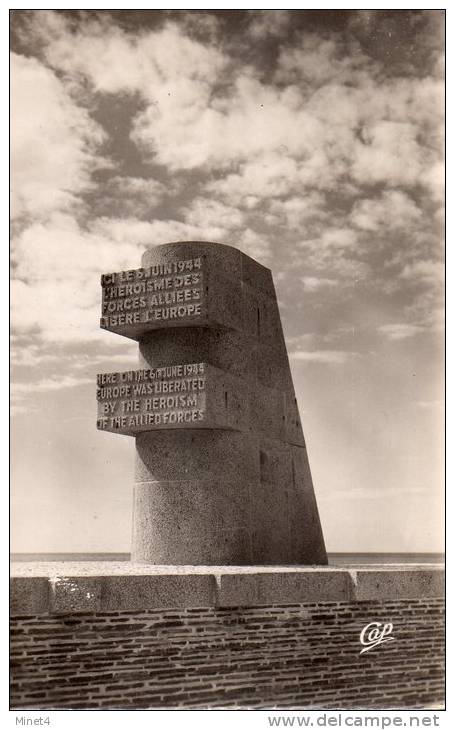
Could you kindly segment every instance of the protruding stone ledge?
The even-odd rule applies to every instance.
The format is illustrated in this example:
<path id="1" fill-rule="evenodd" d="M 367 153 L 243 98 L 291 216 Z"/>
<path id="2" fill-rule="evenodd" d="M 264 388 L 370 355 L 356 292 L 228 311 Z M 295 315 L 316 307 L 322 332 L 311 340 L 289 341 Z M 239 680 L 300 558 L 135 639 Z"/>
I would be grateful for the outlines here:
<path id="1" fill-rule="evenodd" d="M 158 566 L 124 563 L 60 563 L 17 563 L 12 566 L 11 589 L 11 615 L 62 614 L 177 608 L 254 606 L 275 604 L 279 605 L 303 603 L 397 600 L 444 597 L 444 570 L 440 565 L 380 566 L 357 568 L 340 567 L 256 566 Z"/>
<path id="2" fill-rule="evenodd" d="M 355 593 L 357 601 L 377 600 L 388 596 L 390 600 L 413 599 L 444 596 L 445 580 L 444 570 L 440 568 L 431 570 L 427 569 L 410 569 L 406 570 L 396 569 L 390 569 L 386 571 L 368 570 L 356 571 L 356 580 Z"/>
<path id="3" fill-rule="evenodd" d="M 12 615 L 31 614 L 39 614 L 48 612 L 49 608 L 49 578 L 29 576 L 23 577 L 16 577 L 12 576 L 10 582 L 10 611 Z"/>
<path id="4" fill-rule="evenodd" d="M 227 607 L 255 605 L 309 603 L 327 601 L 348 601 L 353 599 L 353 584 L 352 579 L 348 571 L 333 570 L 313 570 L 296 572 L 280 572 L 225 574 L 219 577 L 218 605 Z"/>

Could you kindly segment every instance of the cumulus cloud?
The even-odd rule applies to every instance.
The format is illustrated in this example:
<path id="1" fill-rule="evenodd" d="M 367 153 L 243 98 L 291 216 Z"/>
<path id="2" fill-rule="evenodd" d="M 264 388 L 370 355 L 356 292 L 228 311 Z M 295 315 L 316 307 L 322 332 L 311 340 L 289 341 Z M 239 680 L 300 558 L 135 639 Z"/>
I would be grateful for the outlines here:
<path id="1" fill-rule="evenodd" d="M 266 217 L 266 221 L 271 225 L 281 225 L 291 230 L 300 230 L 307 224 L 315 219 L 319 221 L 327 220 L 329 216 L 326 206 L 325 196 L 317 191 L 310 191 L 301 197 L 293 196 L 283 200 L 272 200 L 270 206 L 271 213 Z"/>
<path id="2" fill-rule="evenodd" d="M 352 85 L 367 80 L 366 71 L 374 76 L 378 71 L 377 65 L 367 56 L 362 52 L 359 46 L 351 47 L 351 53 L 346 53 L 346 47 L 333 34 L 325 37 L 315 33 L 307 33 L 299 46 L 294 48 L 283 48 L 280 54 L 276 76 L 278 81 L 290 83 L 304 83 L 318 87 L 326 83 L 348 83 Z"/>
<path id="3" fill-rule="evenodd" d="M 326 278 L 340 277 L 356 281 L 363 279 L 369 274 L 369 265 L 357 257 L 365 250 L 357 232 L 353 229 L 345 227 L 321 227 L 319 235 L 313 238 L 300 240 L 297 245 L 304 253 L 306 265 L 326 274 L 331 272 L 332 276 Z"/>
<path id="4" fill-rule="evenodd" d="M 422 327 L 407 323 L 390 323 L 392 324 L 381 325 L 377 330 L 388 339 L 393 340 L 401 340 L 410 338 L 422 332 Z"/>
<path id="5" fill-rule="evenodd" d="M 297 350 L 289 352 L 289 356 L 291 360 L 322 364 L 343 365 L 353 358 L 358 357 L 358 354 L 353 352 L 338 350 L 320 350 L 310 351 Z"/>
<path id="6" fill-rule="evenodd" d="M 153 217 L 157 209 L 165 197 L 176 193 L 178 186 L 174 185 L 167 187 L 161 182 L 155 179 L 135 176 L 126 176 L 116 175 L 109 178 L 97 192 L 97 196 L 92 199 L 93 210 L 101 215 L 112 215 L 113 213 L 117 216 L 146 218 Z"/>
<path id="7" fill-rule="evenodd" d="M 248 205 L 252 198 L 257 204 L 260 200 L 286 195 L 292 190 L 299 186 L 298 166 L 295 160 L 286 154 L 285 148 L 282 154 L 265 154 L 258 159 L 254 159 L 240 164 L 237 172 L 225 174 L 218 179 L 207 182 L 206 187 L 207 191 L 216 195 L 233 205 Z"/>
<path id="8" fill-rule="evenodd" d="M 145 247 L 158 245 L 173 241 L 186 240 L 224 241 L 229 235 L 229 229 L 214 221 L 211 225 L 200 225 L 171 219 L 163 220 L 156 219 L 150 222 L 140 220 L 132 218 L 104 218 L 93 221 L 93 230 L 122 246 L 127 246 L 134 241 L 136 245 L 136 259 L 138 250 L 141 254 Z"/>
<path id="9" fill-rule="evenodd" d="M 248 29 L 248 34 L 256 41 L 266 40 L 271 36 L 279 36 L 283 34 L 289 26 L 292 18 L 288 10 L 256 10 L 251 12 L 251 20 Z"/>
<path id="10" fill-rule="evenodd" d="M 82 341 L 99 337 L 98 328 L 100 292 L 99 281 L 100 272 L 128 268 L 139 257 L 140 241 L 131 236 L 125 241 L 114 242 L 95 226 L 90 229 L 84 228 L 71 216 L 64 214 L 54 214 L 47 222 L 37 221 L 22 231 L 13 242 L 14 277 L 11 284 L 11 325 L 14 332 L 39 334 L 45 341 L 63 342 Z"/>
<path id="11" fill-rule="evenodd" d="M 444 265 L 442 262 L 435 260 L 417 260 L 407 264 L 400 273 L 400 278 L 404 280 L 419 284 L 423 283 L 432 285 L 439 289 L 444 279 Z"/>
<path id="12" fill-rule="evenodd" d="M 13 217 L 29 216 L 35 219 L 45 217 L 54 210 L 68 211 L 80 204 L 79 195 L 92 187 L 91 174 L 96 167 L 106 166 L 107 162 L 96 155 L 105 135 L 101 127 L 92 120 L 87 111 L 73 100 L 58 77 L 34 58 L 29 58 L 12 53 L 11 62 L 11 189 Z"/>
<path id="13" fill-rule="evenodd" d="M 419 179 L 425 168 L 425 163 L 428 152 L 425 147 L 418 142 L 419 127 L 414 123 L 398 121 L 391 121 L 386 119 L 378 122 L 367 124 L 363 127 L 362 141 L 355 144 L 354 153 L 352 159 L 352 176 L 361 183 L 372 184 L 386 182 L 390 185 L 414 185 L 418 183 Z"/>
<path id="14" fill-rule="evenodd" d="M 444 310 L 444 291 L 443 287 L 444 275 L 444 263 L 434 259 L 411 260 L 402 268 L 398 275 L 398 282 L 412 292 L 412 301 L 404 307 L 404 313 L 410 322 L 424 329 L 441 330 L 444 326 L 445 315 Z"/>
<path id="15" fill-rule="evenodd" d="M 251 62 L 238 58 L 220 32 L 223 21 L 213 14 L 195 13 L 167 14 L 152 28 L 119 26 L 108 13 L 70 13 L 41 11 L 28 14 L 21 41 L 35 44 L 37 57 L 15 56 L 17 114 L 27 122 L 17 126 L 17 162 L 13 164 L 13 192 L 20 214 L 30 217 L 14 238 L 14 287 L 13 320 L 19 331 L 66 339 L 81 337 L 83 329 L 93 337 L 97 319 L 99 271 L 136 266 L 144 247 L 186 238 L 227 242 L 266 262 L 288 246 L 302 254 L 293 260 L 306 290 L 314 295 L 325 288 L 365 279 L 378 264 L 378 239 L 401 270 L 394 278 L 406 289 L 417 284 L 423 289 L 438 286 L 428 242 L 422 241 L 422 201 L 440 192 L 442 89 L 440 80 L 429 73 L 407 77 L 385 73 L 383 64 L 342 34 L 291 29 L 289 11 L 250 12 L 240 44 L 246 40 L 283 39 L 266 75 Z M 113 99 L 128 101 L 130 143 L 136 144 L 141 170 L 117 168 L 95 188 L 93 171 L 104 162 L 98 152 L 107 135 L 88 113 Z M 404 306 L 424 309 L 432 306 L 421 290 L 419 303 L 407 301 Z M 384 292 L 395 290 L 384 279 Z M 415 259 L 427 250 L 422 262 Z M 93 191 L 90 204 L 85 193 Z"/>
<path id="16" fill-rule="evenodd" d="M 14 241 L 13 257 L 15 278 L 29 284 L 54 282 L 63 284 L 82 283 L 91 275 L 104 269 L 108 270 L 113 262 L 120 268 L 127 268 L 128 262 L 136 252 L 138 232 L 133 230 L 128 240 L 112 247 L 112 241 L 103 235 L 101 226 L 94 224 L 92 228 L 83 228 L 74 217 L 64 214 L 54 214 L 48 221 L 34 223 L 24 230 Z"/>
<path id="17" fill-rule="evenodd" d="M 247 228 L 236 241 L 236 245 L 246 254 L 260 261 L 266 262 L 271 253 L 271 245 L 269 240 L 259 234 L 254 230 Z"/>
<path id="18" fill-rule="evenodd" d="M 62 388 L 69 388 L 76 387 L 87 384 L 93 384 L 93 380 L 88 378 L 77 378 L 71 375 L 67 375 L 59 377 L 42 379 L 37 381 L 30 381 L 26 383 L 15 383 L 12 387 L 12 394 L 20 396 L 23 394 L 31 392 L 42 392 L 54 390 L 59 390 Z"/>
<path id="19" fill-rule="evenodd" d="M 48 63 L 74 80 L 86 78 L 96 91 L 105 94 L 127 93 L 140 95 L 144 103 L 133 120 L 132 137 L 144 156 L 172 170 L 227 170 L 226 178 L 211 185 L 221 194 L 243 187 L 241 195 L 275 195 L 310 187 L 333 190 L 350 176 L 354 184 L 421 185 L 437 188 L 437 165 L 441 157 L 442 86 L 433 78 L 390 79 L 381 74 L 381 64 L 335 34 L 304 33 L 301 43 L 282 49 L 276 65 L 275 77 L 264 82 L 252 66 L 236 64 L 234 58 L 221 46 L 200 41 L 185 35 L 185 27 L 169 21 L 161 29 L 133 35 L 112 24 L 92 20 L 70 30 L 60 18 L 60 28 L 55 21 L 42 51 Z M 289 19 L 289 12 L 263 11 L 253 15 L 248 32 L 259 38 L 271 33 L 282 33 Z M 235 161 L 238 171 L 230 169 Z"/>
<path id="20" fill-rule="evenodd" d="M 50 378 L 43 378 L 37 381 L 15 382 L 11 384 L 11 415 L 14 416 L 22 414 L 26 414 L 37 410 L 36 405 L 30 402 L 30 397 L 34 397 L 38 394 L 44 394 L 69 388 L 73 388 L 88 384 L 93 384 L 93 378 L 76 377 L 69 375 L 63 375 Z"/>
<path id="21" fill-rule="evenodd" d="M 445 313 L 442 300 L 443 296 L 443 291 L 439 288 L 431 287 L 417 288 L 417 291 L 410 304 L 404 307 L 403 313 L 410 321 L 415 322 L 420 326 L 424 328 L 439 331 L 444 328 L 445 317 Z"/>
<path id="22" fill-rule="evenodd" d="M 331 251 L 336 251 L 337 249 L 352 250 L 356 250 L 358 245 L 358 236 L 355 230 L 344 227 L 337 228 L 333 227 L 327 227 L 322 232 L 318 239 L 302 241 L 301 246 L 304 247 L 322 249 L 327 249 Z"/>
<path id="23" fill-rule="evenodd" d="M 287 147 L 291 155 L 311 157 L 321 136 L 320 124 L 301 107 L 304 101 L 300 92 L 287 89 L 283 91 L 260 82 L 253 73 L 243 71 L 235 76 L 226 93 L 210 96 L 210 85 L 204 85 L 199 80 L 193 96 L 192 81 L 181 77 L 180 82 L 184 89 L 177 94 L 175 99 L 151 106 L 137 116 L 132 137 L 144 153 L 172 170 L 202 168 L 209 170 L 230 167 L 234 161 L 259 161 L 259 157 L 270 155 L 280 156 Z"/>
<path id="24" fill-rule="evenodd" d="M 38 333 L 45 341 L 74 342 L 101 338 L 103 334 L 98 327 L 100 300 L 99 275 L 103 272 L 134 268 L 140 266 L 140 258 L 145 248 L 175 240 L 219 240 L 228 237 L 228 229 L 220 227 L 203 227 L 172 220 L 147 222 L 136 219 L 97 218 L 84 228 L 72 217 L 65 214 L 54 214 L 49 221 L 34 223 L 21 232 L 14 241 L 14 278 L 11 285 L 11 326 L 16 333 Z M 257 234 L 247 229 L 238 239 L 239 245 L 257 253 L 267 250 L 267 245 Z"/>
<path id="25" fill-rule="evenodd" d="M 225 229 L 238 229 L 245 223 L 245 214 L 240 210 L 231 206 L 226 205 L 209 198 L 195 198 L 192 203 L 191 206 L 184 211 L 186 221 L 191 225 L 195 225 L 207 229 L 213 227 L 221 227 Z"/>
<path id="26" fill-rule="evenodd" d="M 304 286 L 305 291 L 310 292 L 317 292 L 322 288 L 335 286 L 337 284 L 337 280 L 328 278 L 318 277 L 314 277 L 306 276 L 301 279 Z"/>
<path id="27" fill-rule="evenodd" d="M 35 367 L 47 363 L 54 363 L 61 362 L 65 359 L 60 352 L 60 355 L 54 352 L 44 351 L 39 345 L 28 342 L 25 346 L 20 349 L 13 348 L 11 352 L 11 363 L 13 366 L 26 367 Z"/>
<path id="28" fill-rule="evenodd" d="M 210 40 L 217 42 L 220 36 L 222 28 L 222 21 L 220 17 L 212 14 L 207 14 L 193 10 L 185 12 L 180 11 L 179 18 L 180 25 L 189 36 L 204 41 Z"/>
<path id="29" fill-rule="evenodd" d="M 418 224 L 422 217 L 422 212 L 409 195 L 400 190 L 384 191 L 381 196 L 371 199 L 364 199 L 356 202 L 350 216 L 352 223 L 362 230 L 375 232 L 385 229 L 407 229 Z"/>
<path id="30" fill-rule="evenodd" d="M 61 69 L 70 75 L 78 74 L 87 77 L 97 91 L 104 93 L 140 93 L 151 102 L 169 104 L 171 109 L 174 102 L 169 97 L 176 96 L 178 91 L 183 91 L 185 103 L 194 98 L 200 86 L 208 85 L 216 79 L 226 60 L 214 46 L 206 48 L 204 43 L 188 38 L 175 22 L 168 22 L 158 30 L 131 34 L 108 20 L 104 22 L 101 15 L 72 29 L 63 26 L 58 36 L 51 38 L 44 48 L 45 58 L 52 67 Z"/>
<path id="31" fill-rule="evenodd" d="M 303 350 L 313 345 L 313 348 L 317 337 L 315 333 L 303 333 L 305 334 L 300 334 L 286 337 L 286 343 L 289 349 L 293 351 Z"/>

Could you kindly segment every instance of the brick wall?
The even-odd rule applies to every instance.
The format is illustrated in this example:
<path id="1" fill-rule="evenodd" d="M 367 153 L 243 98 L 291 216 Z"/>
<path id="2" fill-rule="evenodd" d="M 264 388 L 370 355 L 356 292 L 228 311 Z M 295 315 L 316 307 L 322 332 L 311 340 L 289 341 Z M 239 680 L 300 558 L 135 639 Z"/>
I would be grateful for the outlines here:
<path id="1" fill-rule="evenodd" d="M 441 705 L 443 701 L 443 598 L 425 599 L 336 601 L 288 605 L 188 608 L 157 610 L 21 615 L 12 618 L 11 648 L 12 670 L 11 708 L 85 708 L 89 709 L 144 708 L 325 708 L 329 709 L 392 708 L 418 708 Z M 393 623 L 395 640 L 360 655 L 359 633 L 366 624 L 375 620 Z"/>

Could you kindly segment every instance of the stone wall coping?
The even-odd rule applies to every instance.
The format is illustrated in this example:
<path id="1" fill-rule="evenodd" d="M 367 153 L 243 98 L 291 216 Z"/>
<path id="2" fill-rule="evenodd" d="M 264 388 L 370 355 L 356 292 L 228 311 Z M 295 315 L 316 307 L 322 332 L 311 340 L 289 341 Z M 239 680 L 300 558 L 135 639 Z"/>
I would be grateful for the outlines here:
<path id="1" fill-rule="evenodd" d="M 444 597 L 444 567 L 440 564 L 376 564 L 329 566 L 165 566 L 102 561 L 96 562 L 48 562 L 12 563 L 10 598 L 12 615 L 63 614 L 121 611 L 140 611 L 149 609 L 252 606 L 328 602 L 345 602 L 431 598 Z"/>

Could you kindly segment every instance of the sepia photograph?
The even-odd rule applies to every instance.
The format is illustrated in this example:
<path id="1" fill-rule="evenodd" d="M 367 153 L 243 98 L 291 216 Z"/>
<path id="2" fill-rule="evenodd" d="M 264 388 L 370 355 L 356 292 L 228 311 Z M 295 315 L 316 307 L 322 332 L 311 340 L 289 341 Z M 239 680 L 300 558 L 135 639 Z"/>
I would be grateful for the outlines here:
<path id="1" fill-rule="evenodd" d="M 105 9 L 10 9 L 10 362 L 11 366 L 10 597 L 10 709 L 17 725 L 60 711 L 221 711 L 260 725 L 315 724 L 343 726 L 343 713 L 412 713 L 418 724 L 437 726 L 445 704 L 445 487 L 444 483 L 445 353 L 445 9 Z"/>

